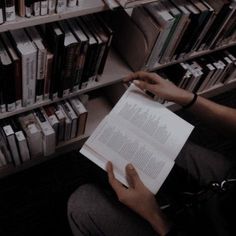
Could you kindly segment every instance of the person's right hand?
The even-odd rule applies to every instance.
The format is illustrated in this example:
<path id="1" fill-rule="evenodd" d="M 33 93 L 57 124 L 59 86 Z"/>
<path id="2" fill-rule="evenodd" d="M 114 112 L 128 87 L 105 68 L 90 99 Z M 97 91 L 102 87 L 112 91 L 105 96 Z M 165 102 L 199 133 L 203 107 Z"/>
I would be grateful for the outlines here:
<path id="1" fill-rule="evenodd" d="M 178 87 L 174 84 L 168 80 L 162 78 L 158 75 L 156 73 L 152 73 L 141 71 L 130 74 L 124 80 L 124 82 L 132 82 L 138 87 L 142 90 L 151 92 L 153 94 L 165 100 L 174 102 L 181 105 L 185 105 L 189 103 L 192 99 L 194 95 L 192 93 Z"/>

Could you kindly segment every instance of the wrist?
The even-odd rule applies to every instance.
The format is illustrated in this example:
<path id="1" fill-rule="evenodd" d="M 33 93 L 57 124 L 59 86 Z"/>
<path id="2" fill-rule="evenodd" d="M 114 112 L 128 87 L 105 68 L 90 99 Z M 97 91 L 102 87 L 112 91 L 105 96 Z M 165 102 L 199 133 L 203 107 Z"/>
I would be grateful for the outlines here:
<path id="1" fill-rule="evenodd" d="M 162 213 L 157 213 L 153 215 L 148 221 L 152 227 L 160 236 L 165 235 L 170 231 L 171 226 L 167 219 L 166 218 Z"/>
<path id="2" fill-rule="evenodd" d="M 194 98 L 194 94 L 190 92 L 185 90 L 181 90 L 181 91 L 177 97 L 174 102 L 182 106 L 185 106 L 189 104 Z"/>

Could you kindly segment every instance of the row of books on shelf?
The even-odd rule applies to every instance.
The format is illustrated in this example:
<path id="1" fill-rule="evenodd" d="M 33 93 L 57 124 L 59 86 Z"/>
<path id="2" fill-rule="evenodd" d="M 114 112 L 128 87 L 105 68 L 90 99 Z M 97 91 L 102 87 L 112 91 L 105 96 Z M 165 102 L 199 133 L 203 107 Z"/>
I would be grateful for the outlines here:
<path id="1" fill-rule="evenodd" d="M 228 49 L 217 52 L 210 55 L 206 55 L 189 61 L 173 65 L 171 67 L 158 70 L 158 74 L 165 78 L 170 80 L 176 84 L 177 86 L 182 88 L 193 92 L 200 93 L 208 90 L 215 86 L 222 85 L 236 80 L 236 48 L 233 47 Z"/>
<path id="2" fill-rule="evenodd" d="M 64 12 L 67 8 L 72 8 L 78 6 L 79 6 L 79 0 L 4 0 L 0 1 L 0 24 L 2 23 L 16 20 L 16 15 L 23 17 L 40 16 L 41 14 L 41 16 L 49 14 L 58 13 Z"/>
<path id="3" fill-rule="evenodd" d="M 0 34 L 0 71 L 1 75 L 0 80 L 1 84 L 0 91 L 0 112 L 14 111 L 16 109 L 32 105 L 36 102 L 41 102 L 50 98 L 53 100 L 64 97 L 80 89 L 97 80 L 98 76 L 103 73 L 104 68 L 113 36 L 113 32 L 102 19 L 97 15 L 90 15 L 63 21 L 50 23 L 43 25 L 9 31 Z"/>
<path id="4" fill-rule="evenodd" d="M 30 112 L 22 114 L 18 116 L 5 119 L 0 121 L 0 167 L 5 166 L 12 163 L 17 166 L 31 159 L 39 157 L 52 155 L 55 151 L 57 145 L 64 142 L 75 138 L 84 134 L 85 130 L 88 112 L 79 98 L 72 98 L 72 99 L 51 105 L 36 109 Z"/>
<path id="5" fill-rule="evenodd" d="M 148 69 L 153 69 L 159 65 L 165 63 L 180 59 L 184 59 L 194 53 L 199 51 L 212 49 L 227 45 L 236 40 L 236 3 L 232 0 L 221 0 L 217 1 L 211 0 L 163 0 L 144 5 L 133 9 L 132 14 L 128 14 L 125 10 L 110 12 L 107 14 L 112 26 L 116 31 L 116 36 L 114 42 L 118 50 L 133 70 Z"/>

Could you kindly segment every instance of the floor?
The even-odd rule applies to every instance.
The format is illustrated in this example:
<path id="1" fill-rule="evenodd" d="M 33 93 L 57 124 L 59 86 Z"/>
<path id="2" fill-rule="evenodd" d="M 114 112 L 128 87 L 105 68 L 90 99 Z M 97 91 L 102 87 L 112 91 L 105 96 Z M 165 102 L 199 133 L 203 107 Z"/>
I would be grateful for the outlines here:
<path id="1" fill-rule="evenodd" d="M 48 235 L 67 236 L 72 236 L 67 220 L 66 213 L 67 201 L 71 193 L 80 185 L 86 182 L 106 182 L 106 176 L 104 172 L 78 153 L 74 152 L 61 156 L 27 170 L 2 179 L 0 181 L 0 236 L 25 236 L 29 235 L 38 236 Z M 226 139 L 220 135 L 216 134 L 215 130 L 210 130 L 199 122 L 196 118 L 186 113 L 179 112 L 180 115 L 189 120 L 190 119 L 197 126 L 191 137 L 193 141 L 226 154 L 235 155 L 231 140 Z M 218 97 L 216 100 L 228 105 L 236 107 L 236 90 Z"/>

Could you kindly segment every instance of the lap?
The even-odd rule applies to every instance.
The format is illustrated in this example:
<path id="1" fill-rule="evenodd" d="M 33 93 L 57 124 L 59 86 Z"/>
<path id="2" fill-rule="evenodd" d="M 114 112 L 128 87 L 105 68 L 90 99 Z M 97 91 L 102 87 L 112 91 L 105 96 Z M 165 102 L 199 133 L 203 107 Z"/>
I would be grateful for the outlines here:
<path id="1" fill-rule="evenodd" d="M 120 203 L 115 199 L 111 196 L 108 195 L 102 190 L 99 187 L 89 184 L 80 187 L 73 193 L 69 200 L 68 205 L 68 218 L 73 232 L 75 236 L 86 235 L 107 235 L 120 236 L 124 235 L 129 236 L 142 236 L 149 235 L 147 236 L 155 235 L 155 233 L 149 224 L 144 220 L 129 209 Z"/>

